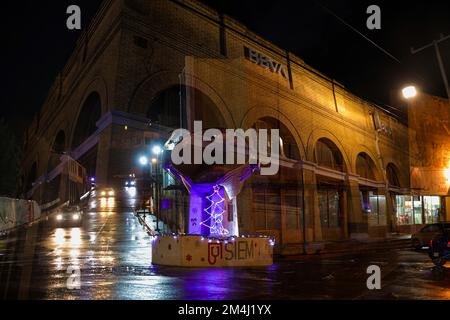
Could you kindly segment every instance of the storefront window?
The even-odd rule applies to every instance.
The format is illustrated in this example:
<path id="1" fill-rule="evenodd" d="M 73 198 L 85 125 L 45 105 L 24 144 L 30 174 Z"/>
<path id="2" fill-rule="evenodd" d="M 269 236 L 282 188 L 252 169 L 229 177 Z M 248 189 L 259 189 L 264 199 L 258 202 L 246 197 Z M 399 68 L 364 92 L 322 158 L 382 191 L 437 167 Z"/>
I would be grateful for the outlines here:
<path id="1" fill-rule="evenodd" d="M 400 225 L 425 224 L 430 224 L 439 222 L 439 214 L 441 206 L 440 201 L 440 197 L 436 196 L 396 196 L 397 208 L 397 224 Z"/>
<path id="2" fill-rule="evenodd" d="M 422 217 L 422 197 L 416 196 L 413 197 L 414 215 L 414 224 L 423 224 Z"/>
<path id="3" fill-rule="evenodd" d="M 302 223 L 302 199 L 299 195 L 297 190 L 288 189 L 285 192 L 283 197 L 284 201 L 284 206 L 286 214 L 286 230 L 297 230 L 301 229 Z"/>
<path id="4" fill-rule="evenodd" d="M 255 225 L 258 230 L 279 230 L 281 226 L 281 211 L 280 192 L 278 189 L 270 188 L 255 188 L 253 191 L 253 201 L 256 218 Z"/>
<path id="5" fill-rule="evenodd" d="M 423 197 L 424 201 L 424 205 L 425 221 L 426 224 L 430 224 L 437 223 L 439 220 L 439 214 L 441 205 L 440 204 L 440 197 L 436 196 L 425 196 Z"/>
<path id="6" fill-rule="evenodd" d="M 321 220 L 321 224 L 323 228 L 337 228 L 341 226 L 341 221 L 340 198 L 340 192 L 336 190 L 318 190 L 319 209 Z"/>
<path id="7" fill-rule="evenodd" d="M 362 208 L 364 212 L 368 215 L 368 222 L 369 226 L 379 226 L 386 225 L 386 199 L 385 195 L 379 194 L 375 191 L 361 191 Z"/>
<path id="8" fill-rule="evenodd" d="M 413 208 L 412 197 L 410 196 L 406 196 L 400 195 L 396 197 L 397 211 L 397 225 L 409 225 L 413 224 Z"/>

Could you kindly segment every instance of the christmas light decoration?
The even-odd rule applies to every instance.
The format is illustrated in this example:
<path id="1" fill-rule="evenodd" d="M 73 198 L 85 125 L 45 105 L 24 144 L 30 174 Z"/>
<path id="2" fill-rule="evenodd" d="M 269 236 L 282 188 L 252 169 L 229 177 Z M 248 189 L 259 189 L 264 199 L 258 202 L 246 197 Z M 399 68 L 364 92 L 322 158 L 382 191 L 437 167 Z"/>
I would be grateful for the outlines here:
<path id="1" fill-rule="evenodd" d="M 208 201 L 212 204 L 204 210 L 208 218 L 200 224 L 210 229 L 210 235 L 213 236 L 223 237 L 228 235 L 229 231 L 224 228 L 223 223 L 223 216 L 225 212 L 225 200 L 221 193 L 222 193 L 222 188 L 218 185 L 213 187 L 214 193 L 206 197 Z"/>

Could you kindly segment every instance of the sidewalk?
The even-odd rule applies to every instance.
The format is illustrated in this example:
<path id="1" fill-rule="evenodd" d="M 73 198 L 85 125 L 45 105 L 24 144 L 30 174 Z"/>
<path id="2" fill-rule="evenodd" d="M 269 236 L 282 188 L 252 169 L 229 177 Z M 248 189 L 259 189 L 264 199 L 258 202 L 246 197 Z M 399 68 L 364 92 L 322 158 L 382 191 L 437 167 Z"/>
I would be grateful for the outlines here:
<path id="1" fill-rule="evenodd" d="M 360 240 L 353 239 L 338 241 L 318 242 L 307 244 L 306 249 L 306 256 L 304 253 L 304 248 L 302 244 L 290 245 L 285 246 L 282 251 L 280 257 L 282 259 L 296 259 L 307 256 L 321 256 L 319 257 L 336 256 L 353 255 L 368 252 L 382 251 L 411 248 L 411 234 L 392 234 L 385 238 L 376 238 L 358 239 Z"/>
<path id="2" fill-rule="evenodd" d="M 276 259 L 283 260 L 292 260 L 314 258 L 322 258 L 336 256 L 342 256 L 360 254 L 366 252 L 371 252 L 411 248 L 411 234 L 391 234 L 384 238 L 353 239 L 338 241 L 329 241 L 308 243 L 306 247 L 306 255 L 303 244 L 293 244 L 287 245 L 282 248 L 281 254 L 278 254 Z M 140 223 L 146 230 L 149 235 L 153 236 L 158 235 L 156 225 L 156 217 L 147 211 L 144 216 L 144 212 L 135 213 Z M 164 234 L 164 231 L 169 229 L 161 220 L 159 223 L 159 230 L 163 231 L 158 234 Z"/>
<path id="3" fill-rule="evenodd" d="M 149 213 L 148 211 L 145 212 L 141 211 L 137 211 L 139 212 L 135 212 L 135 214 L 139 221 L 141 225 L 145 228 L 147 232 L 150 236 L 154 236 L 159 234 L 163 234 L 168 230 L 169 230 L 167 226 L 161 221 L 159 221 L 158 226 L 157 228 L 157 219 L 155 215 Z M 160 230 L 160 232 L 159 233 L 155 230 Z"/>

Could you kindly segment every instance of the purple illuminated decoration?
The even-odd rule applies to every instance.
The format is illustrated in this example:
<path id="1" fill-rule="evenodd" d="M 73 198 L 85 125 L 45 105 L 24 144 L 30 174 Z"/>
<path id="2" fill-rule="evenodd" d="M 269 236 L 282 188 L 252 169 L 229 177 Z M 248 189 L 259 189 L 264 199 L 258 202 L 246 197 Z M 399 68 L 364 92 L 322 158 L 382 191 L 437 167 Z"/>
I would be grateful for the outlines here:
<path id="1" fill-rule="evenodd" d="M 184 185 L 190 193 L 190 203 L 188 224 L 189 228 L 188 233 L 192 235 L 200 235 L 206 237 L 222 237 L 239 236 L 236 198 L 240 192 L 245 181 L 260 168 L 255 165 L 245 165 L 232 170 L 216 181 L 212 183 L 194 183 L 191 179 L 171 165 L 166 165 L 165 169 Z"/>
<path id="2" fill-rule="evenodd" d="M 173 204 L 171 199 L 163 199 L 161 202 L 161 209 L 164 210 L 171 209 Z"/>
<path id="3" fill-rule="evenodd" d="M 210 235 L 213 236 L 223 237 L 228 235 L 229 231 L 224 228 L 223 224 L 225 209 L 225 192 L 223 188 L 218 185 L 213 186 L 214 193 L 206 197 L 209 202 L 211 203 L 210 206 L 205 209 L 204 210 L 208 218 L 200 224 L 210 229 Z"/>

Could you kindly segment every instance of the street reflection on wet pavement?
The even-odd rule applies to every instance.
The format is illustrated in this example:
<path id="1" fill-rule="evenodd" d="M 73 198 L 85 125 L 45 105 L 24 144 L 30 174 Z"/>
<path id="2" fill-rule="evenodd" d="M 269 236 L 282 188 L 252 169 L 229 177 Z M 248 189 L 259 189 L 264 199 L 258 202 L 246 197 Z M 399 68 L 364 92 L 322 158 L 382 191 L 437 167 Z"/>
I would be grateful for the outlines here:
<path id="1" fill-rule="evenodd" d="M 447 268 L 439 269 L 433 267 L 425 252 L 418 252 L 411 250 L 397 250 L 346 257 L 310 257 L 300 260 L 282 260 L 267 268 L 203 269 L 188 269 L 153 266 L 151 260 L 151 240 L 135 217 L 132 209 L 136 202 L 136 193 L 129 189 L 112 197 L 99 195 L 90 202 L 89 209 L 83 215 L 80 227 L 72 228 L 55 227 L 54 217 L 0 240 L 0 299 L 76 299 L 89 300 L 98 299 L 177 300 L 181 299 L 194 300 L 251 299 L 271 300 L 288 299 L 450 299 L 450 273 Z M 379 265 L 382 271 L 382 290 L 372 291 L 367 289 L 367 268 L 371 265 Z M 80 268 L 80 289 L 71 291 L 68 287 L 69 268 Z"/>

